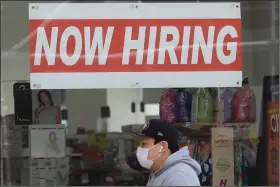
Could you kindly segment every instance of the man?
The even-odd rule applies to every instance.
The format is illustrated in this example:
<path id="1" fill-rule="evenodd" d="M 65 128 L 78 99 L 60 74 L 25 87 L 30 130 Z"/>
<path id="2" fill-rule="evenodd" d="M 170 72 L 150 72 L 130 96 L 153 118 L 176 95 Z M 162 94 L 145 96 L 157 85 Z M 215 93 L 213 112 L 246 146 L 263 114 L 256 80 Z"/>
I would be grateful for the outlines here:
<path id="1" fill-rule="evenodd" d="M 137 150 L 137 158 L 141 166 L 152 171 L 147 186 L 200 186 L 198 176 L 201 172 L 201 168 L 199 164 L 193 159 L 189 156 L 189 152 L 187 147 L 181 148 L 180 151 L 178 146 L 179 138 L 179 134 L 176 128 L 170 125 L 167 121 L 155 119 L 148 121 L 144 127 L 141 133 L 131 132 L 135 135 L 140 136 L 140 144 Z"/>

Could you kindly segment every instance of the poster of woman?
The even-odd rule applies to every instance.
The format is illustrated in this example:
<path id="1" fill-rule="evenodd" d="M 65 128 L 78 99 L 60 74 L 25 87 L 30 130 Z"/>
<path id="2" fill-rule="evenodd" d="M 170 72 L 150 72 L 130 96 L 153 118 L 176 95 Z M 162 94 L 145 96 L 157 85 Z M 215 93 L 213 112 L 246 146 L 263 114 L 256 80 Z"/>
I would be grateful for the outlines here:
<path id="1" fill-rule="evenodd" d="M 49 157 L 47 158 L 56 157 L 64 157 L 65 155 L 66 140 L 65 139 L 65 130 L 63 126 L 64 125 L 59 125 L 53 124 L 55 125 L 34 125 L 31 127 L 30 135 L 31 153 L 32 157 L 38 158 L 42 158 Z"/>
<path id="2" fill-rule="evenodd" d="M 60 153 L 61 151 L 57 141 L 56 132 L 52 131 L 48 134 L 48 137 L 49 141 L 46 145 L 44 151 L 46 156 L 49 157 L 54 157 Z"/>
<path id="3" fill-rule="evenodd" d="M 61 115 L 60 109 L 62 97 L 62 94 L 60 90 L 34 90 L 32 93 L 33 107 L 32 107 L 34 111 L 33 117 L 34 121 L 33 124 L 61 124 Z"/>

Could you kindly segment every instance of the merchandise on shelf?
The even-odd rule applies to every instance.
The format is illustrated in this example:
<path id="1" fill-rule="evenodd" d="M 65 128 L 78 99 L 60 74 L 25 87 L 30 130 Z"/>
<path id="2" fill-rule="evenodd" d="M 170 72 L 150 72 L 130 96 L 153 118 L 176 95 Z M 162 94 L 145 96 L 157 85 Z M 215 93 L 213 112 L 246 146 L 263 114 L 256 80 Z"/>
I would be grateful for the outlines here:
<path id="1" fill-rule="evenodd" d="M 202 171 L 200 175 L 199 174 L 199 178 L 200 180 L 202 185 L 203 185 L 209 184 L 210 179 L 211 181 L 212 174 L 212 170 L 211 155 L 211 151 L 208 155 L 207 159 L 201 164 L 201 167 Z"/>
<path id="2" fill-rule="evenodd" d="M 171 88 L 164 91 L 161 96 L 160 101 L 160 119 L 169 121 L 172 125 L 177 122 L 179 123 L 192 122 L 214 122 L 214 109 L 215 105 L 214 103 L 215 99 L 213 98 L 213 94 L 216 94 L 215 89 L 214 91 L 207 88 L 200 88 L 195 92 L 189 91 L 191 90 L 181 88 L 179 89 L 171 89 Z"/>
<path id="3" fill-rule="evenodd" d="M 211 94 L 207 88 L 199 88 L 193 96 L 192 109 L 192 121 L 195 122 L 210 122 L 214 121 L 214 105 L 213 98 Z"/>
<path id="4" fill-rule="evenodd" d="M 179 89 L 176 93 L 175 106 L 176 104 L 176 122 L 190 122 L 191 120 L 191 110 L 192 98 L 192 94 L 186 90 L 184 89 Z"/>
<path id="5" fill-rule="evenodd" d="M 199 144 L 197 151 L 198 151 L 198 155 L 197 159 L 199 162 L 201 166 L 201 171 L 202 171 L 200 175 L 199 174 L 199 178 L 200 180 L 202 185 L 206 185 L 204 184 L 209 181 L 212 175 L 212 171 L 211 154 L 211 145 L 210 143 L 205 141 L 201 141 Z"/>
<path id="6" fill-rule="evenodd" d="M 235 139 L 234 144 L 235 149 L 234 147 L 235 153 L 234 151 L 235 157 L 235 184 L 238 186 L 244 186 L 248 185 L 250 179 L 251 180 L 255 178 L 248 179 L 248 173 L 251 169 L 256 167 L 256 159 L 257 149 L 250 139 L 249 138 L 247 132 L 242 128 L 238 128 L 234 130 L 234 135 Z"/>
<path id="7" fill-rule="evenodd" d="M 185 136 L 182 136 L 179 145 L 180 148 L 187 146 L 188 146 L 189 151 L 189 155 L 199 163 L 200 163 L 201 166 L 202 172 L 199 176 L 200 181 L 203 186 L 205 185 L 206 186 L 211 185 L 212 172 L 211 153 L 211 146 L 210 142 L 205 141 L 193 140 Z"/>
<path id="8" fill-rule="evenodd" d="M 241 186 L 242 184 L 242 176 L 243 178 L 242 171 L 242 157 L 241 153 L 242 154 L 240 145 L 235 143 L 235 153 L 234 151 L 235 155 L 235 183 L 237 186 Z"/>
<path id="9" fill-rule="evenodd" d="M 209 123 L 215 121 L 215 112 L 217 99 L 217 89 L 202 88 L 198 88 L 194 92 L 187 89 L 179 88 L 181 89 L 171 89 L 171 88 L 164 91 L 161 96 L 160 101 L 160 118 L 168 121 L 172 124 L 176 123 L 196 122 Z M 221 95 L 218 95 L 223 103 L 224 107 L 224 123 L 254 123 L 256 120 L 256 101 L 255 96 L 252 89 L 248 85 L 248 79 L 243 80 L 243 87 L 237 89 L 230 88 L 222 89 Z"/>
<path id="10" fill-rule="evenodd" d="M 185 95 L 186 103 L 185 108 L 186 106 L 187 118 L 187 122 L 190 122 L 191 120 L 191 116 L 192 102 L 193 97 L 191 92 L 187 90 L 186 90 L 184 94 Z"/>
<path id="11" fill-rule="evenodd" d="M 187 146 L 188 148 L 190 157 L 194 158 L 194 154 L 196 146 L 196 141 L 188 139 L 187 137 L 181 137 L 180 143 L 179 144 L 179 148 L 181 148 Z"/>
<path id="12" fill-rule="evenodd" d="M 211 146 L 210 142 L 202 141 L 199 144 L 199 150 L 198 159 L 201 164 L 202 164 L 208 160 L 209 158 L 209 156 L 211 152 Z"/>
<path id="13" fill-rule="evenodd" d="M 172 89 L 166 89 L 162 94 L 160 98 L 160 119 L 166 120 L 172 123 L 176 122 L 176 114 L 175 97 L 175 91 Z"/>
<path id="14" fill-rule="evenodd" d="M 246 129 L 242 128 L 236 128 L 234 131 L 234 163 L 235 167 L 234 171 L 235 175 L 235 185 L 240 186 L 247 185 L 252 182 L 250 180 L 254 179 L 247 176 L 251 168 L 255 168 L 256 162 L 256 148 L 252 142 L 249 138 Z M 198 137 L 193 139 L 187 136 L 182 135 L 179 145 L 180 148 L 186 146 L 188 146 L 190 156 L 198 162 L 199 162 L 201 166 L 202 172 L 199 176 L 200 181 L 202 186 L 212 186 L 212 177 L 213 173 L 212 166 L 211 143 L 205 138 L 207 137 L 202 138 Z M 221 171 L 226 171 L 230 165 L 229 161 L 225 158 L 220 157 L 217 162 L 218 166 Z"/>
<path id="15" fill-rule="evenodd" d="M 231 90 L 227 89 L 221 94 L 220 100 L 221 99 L 222 102 L 223 100 L 224 108 L 224 122 L 231 122 L 232 120 L 232 108 L 231 104 L 233 95 L 234 94 Z"/>
<path id="16" fill-rule="evenodd" d="M 234 94 L 232 100 L 232 121 L 238 123 L 244 123 L 248 122 L 251 123 L 255 122 L 256 118 L 256 103 L 255 96 L 252 90 L 249 86 L 249 82 L 248 79 L 244 79 L 243 83 L 243 87 L 237 89 L 237 90 Z"/>
<path id="17" fill-rule="evenodd" d="M 187 117 L 187 113 L 185 105 L 186 105 L 186 101 L 184 96 L 184 92 L 183 91 L 179 91 L 177 92 L 176 93 L 176 100 L 175 98 L 176 106 L 176 122 L 185 122 Z"/>

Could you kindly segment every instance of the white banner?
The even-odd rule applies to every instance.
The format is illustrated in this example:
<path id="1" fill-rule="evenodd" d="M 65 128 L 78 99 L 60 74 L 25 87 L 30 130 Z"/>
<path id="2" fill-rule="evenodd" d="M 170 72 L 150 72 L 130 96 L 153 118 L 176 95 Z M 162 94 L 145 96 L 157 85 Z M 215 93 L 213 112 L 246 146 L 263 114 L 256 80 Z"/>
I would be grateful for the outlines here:
<path id="1" fill-rule="evenodd" d="M 76 4 L 66 3 L 60 4 L 56 3 L 32 4 L 29 8 L 30 30 L 31 87 L 35 89 L 110 88 L 131 88 L 135 87 L 148 88 L 173 87 L 241 87 L 242 77 L 241 21 L 240 3 L 164 3 L 160 4 L 146 3 L 86 3 Z"/>

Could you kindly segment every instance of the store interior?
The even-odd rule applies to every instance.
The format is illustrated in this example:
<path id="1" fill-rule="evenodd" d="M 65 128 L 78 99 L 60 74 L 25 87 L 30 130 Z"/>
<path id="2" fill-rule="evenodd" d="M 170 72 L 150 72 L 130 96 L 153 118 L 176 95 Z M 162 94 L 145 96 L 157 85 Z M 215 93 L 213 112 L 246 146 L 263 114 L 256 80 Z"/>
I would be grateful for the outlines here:
<path id="1" fill-rule="evenodd" d="M 29 80 L 28 7 L 28 2 L 3 2 L 1 6 L 1 130 L 1 185 L 39 186 L 43 185 L 54 186 L 128 186 L 132 185 L 145 186 L 150 173 L 141 167 L 137 161 L 135 154 L 138 144 L 138 140 L 129 135 L 127 131 L 140 131 L 147 120 L 155 118 L 167 120 L 179 130 L 181 135 L 180 147 L 188 146 L 192 157 L 200 163 L 203 171 L 199 178 L 203 186 L 213 186 L 212 175 L 211 154 L 212 128 L 219 127 L 227 127 L 233 129 L 234 152 L 232 156 L 234 163 L 234 184 L 238 186 L 272 185 L 278 182 L 268 181 L 267 173 L 267 158 L 259 152 L 267 152 L 266 147 L 268 141 L 267 122 L 264 121 L 267 108 L 265 107 L 267 98 L 279 101 L 279 36 L 275 33 L 279 33 L 279 3 L 267 2 L 254 3 L 246 2 L 242 3 L 243 73 L 242 88 L 166 88 L 100 89 L 43 90 L 31 90 Z M 38 151 L 31 150 L 32 145 L 40 138 L 38 129 L 43 133 L 55 131 L 59 141 L 63 146 L 63 153 L 59 156 L 45 158 L 39 155 L 40 151 L 37 144 Z M 41 118 L 36 111 L 40 110 L 40 101 L 44 96 L 52 100 L 53 110 Z M 241 100 L 246 100 L 244 117 L 237 114 L 241 106 Z M 276 125 L 279 133 L 279 109 Z M 223 166 L 227 165 L 227 161 L 223 161 Z M 223 123 L 217 123 L 222 119 Z"/>

